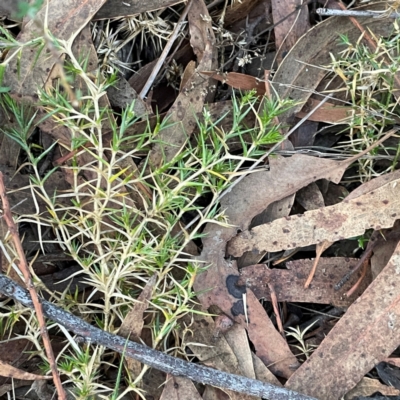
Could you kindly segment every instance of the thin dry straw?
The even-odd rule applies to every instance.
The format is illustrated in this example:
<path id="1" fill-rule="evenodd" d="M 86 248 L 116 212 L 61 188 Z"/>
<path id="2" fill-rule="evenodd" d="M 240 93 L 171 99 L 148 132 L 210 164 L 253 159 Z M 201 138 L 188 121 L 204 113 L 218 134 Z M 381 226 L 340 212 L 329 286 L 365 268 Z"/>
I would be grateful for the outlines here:
<path id="1" fill-rule="evenodd" d="M 361 17 L 384 18 L 382 17 L 389 18 L 400 18 L 400 13 L 395 12 L 386 14 L 384 14 L 388 11 L 368 11 L 346 10 L 340 10 L 324 8 L 317 8 L 316 13 L 322 16 L 336 16 Z"/>

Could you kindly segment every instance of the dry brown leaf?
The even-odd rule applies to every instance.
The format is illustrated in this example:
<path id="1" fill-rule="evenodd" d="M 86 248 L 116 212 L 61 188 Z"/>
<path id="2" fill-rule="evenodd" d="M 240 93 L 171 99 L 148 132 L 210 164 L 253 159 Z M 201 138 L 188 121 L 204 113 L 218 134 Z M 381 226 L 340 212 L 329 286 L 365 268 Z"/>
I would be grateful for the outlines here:
<path id="1" fill-rule="evenodd" d="M 230 6 L 226 8 L 226 12 L 224 20 L 224 27 L 228 27 L 238 21 L 243 20 L 245 16 L 248 16 L 253 9 L 264 1 L 262 0 L 243 0 L 239 2 L 232 2 Z"/>
<path id="2" fill-rule="evenodd" d="M 264 225 L 256 227 L 250 231 L 242 232 L 229 243 L 228 253 L 238 257 L 245 251 L 277 251 L 306 246 L 327 241 L 332 242 L 361 235 L 368 229 L 373 229 L 377 230 L 392 227 L 395 221 L 399 216 L 399 204 L 400 186 L 399 178 L 392 181 L 353 199 L 346 199 L 339 204 L 280 219 Z M 388 178 L 393 174 L 387 174 Z"/>
<path id="3" fill-rule="evenodd" d="M 37 212 L 30 188 L 30 180 L 29 175 L 23 175 L 20 173 L 15 173 L 13 168 L 4 165 L 0 165 L 0 170 L 3 174 L 8 197 L 12 208 L 12 212 L 20 215 L 29 214 L 33 214 Z M 44 183 L 44 188 L 47 193 L 53 193 L 57 190 L 58 192 L 70 189 L 68 185 L 63 178 L 63 174 L 58 171 L 54 171 Z M 37 203 L 42 212 L 46 210 L 46 202 L 37 194 Z M 64 204 L 70 204 L 67 202 L 58 200 Z"/>
<path id="4" fill-rule="evenodd" d="M 124 319 L 119 330 L 118 334 L 122 336 L 130 339 L 135 341 L 139 340 L 144 325 L 143 314 L 147 310 L 149 301 L 152 297 L 153 290 L 155 285 L 157 281 L 157 276 L 155 273 L 148 281 L 140 294 L 137 299 L 134 306 L 128 313 Z"/>
<path id="5" fill-rule="evenodd" d="M 190 326 L 189 331 L 184 338 L 187 345 L 198 359 L 206 365 L 219 370 L 236 374 L 240 374 L 240 368 L 238 364 L 238 361 L 232 349 L 221 332 L 216 327 L 214 321 L 210 316 L 194 314 L 191 317 L 187 316 L 183 317 L 182 320 L 186 326 Z"/>
<path id="6" fill-rule="evenodd" d="M 351 116 L 354 111 L 351 107 L 345 106 L 340 106 L 327 102 L 326 102 L 316 110 L 307 120 L 312 121 L 323 122 L 331 124 L 342 124 Z M 310 98 L 304 106 L 302 110 L 296 114 L 296 118 L 304 118 L 309 112 L 317 107 L 322 101 L 312 98 Z"/>
<path id="7" fill-rule="evenodd" d="M 294 194 L 278 201 L 274 202 L 267 207 L 263 212 L 255 217 L 252 222 L 250 226 L 251 228 L 289 215 L 295 198 Z M 250 252 L 246 252 L 237 260 L 237 264 L 239 269 L 251 265 L 258 264 L 261 259 L 265 256 L 265 252 L 257 254 Z"/>
<path id="8" fill-rule="evenodd" d="M 193 314 L 191 317 L 187 316 L 183 318 L 185 325 L 190 326 L 191 335 L 184 336 L 186 343 L 196 357 L 206 365 L 213 368 L 238 375 L 246 375 L 252 367 L 248 365 L 249 358 L 252 359 L 247 337 L 244 332 L 243 328 L 238 325 L 230 328 L 237 332 L 232 334 L 230 341 L 226 339 L 225 334 L 220 331 L 211 317 L 203 315 Z M 255 399 L 255 396 L 246 396 L 242 394 L 227 390 L 223 390 L 207 387 L 206 398 L 224 397 L 227 392 L 232 400 L 246 400 Z M 233 336 L 240 339 L 240 343 L 235 343 Z M 246 359 L 247 368 L 240 363 Z M 238 349 L 239 346 L 244 346 L 244 349 Z M 254 378 L 254 372 L 249 374 Z M 237 352 L 240 354 L 239 361 Z"/>
<path id="9" fill-rule="evenodd" d="M 314 182 L 299 190 L 296 194 L 296 201 L 307 211 L 316 209 L 321 208 L 325 206 L 323 196 L 317 184 Z"/>
<path id="10" fill-rule="evenodd" d="M 172 6 L 180 3 L 184 0 L 148 0 L 144 1 L 140 0 L 130 0 L 126 2 L 123 2 L 119 0 L 107 0 L 105 4 L 101 8 L 98 12 L 93 18 L 93 20 L 109 19 L 114 18 L 118 18 L 136 15 L 142 13 L 147 12 L 154 11 Z"/>
<path id="11" fill-rule="evenodd" d="M 205 390 L 202 396 L 203 400 L 231 400 L 229 395 L 219 388 L 211 386 L 206 386 Z"/>
<path id="12" fill-rule="evenodd" d="M 304 6 L 303 0 L 271 0 L 272 10 L 272 15 L 274 23 L 277 24 L 274 28 L 275 38 L 275 44 L 278 51 L 277 59 L 280 63 L 292 47 L 293 47 L 300 37 L 304 35 L 310 28 L 308 8 Z M 296 10 L 298 11 L 290 15 L 290 14 Z"/>
<path id="13" fill-rule="evenodd" d="M 373 254 L 370 260 L 371 267 L 372 279 L 375 279 L 383 269 L 388 262 L 393 252 L 397 245 L 400 240 L 400 221 L 398 219 L 389 235 L 387 231 L 379 232 L 377 236 L 378 240 L 373 250 Z"/>
<path id="14" fill-rule="evenodd" d="M 187 378 L 168 375 L 166 384 L 162 393 L 160 400 L 202 400 L 202 398 L 191 380 Z"/>
<path id="15" fill-rule="evenodd" d="M 236 235 L 237 229 L 246 230 L 254 217 L 259 214 L 270 204 L 294 193 L 301 188 L 318 179 L 324 178 L 339 182 L 346 167 L 344 163 L 299 155 L 288 158 L 275 157 L 270 159 L 270 171 L 264 171 L 252 173 L 233 188 L 226 196 L 221 199 L 221 206 L 233 227 L 223 227 L 213 224 L 209 224 L 205 227 L 203 243 L 203 251 L 198 260 L 212 266 L 197 277 L 195 283 L 195 291 L 204 293 L 198 296 L 204 308 L 216 305 L 227 315 L 245 326 L 256 349 L 256 353 L 266 365 L 272 364 L 270 368 L 272 372 L 288 377 L 292 374 L 297 365 L 297 361 L 290 351 L 287 344 L 279 333 L 274 328 L 265 311 L 251 291 L 246 294 L 249 322 L 248 326 L 244 314 L 242 295 L 246 290 L 236 290 L 235 281 L 238 277 L 236 263 L 225 260 L 226 243 Z M 263 324 L 263 335 L 259 335 L 260 329 L 257 323 Z M 249 187 L 256 187 L 258 191 L 249 191 Z"/>
<path id="16" fill-rule="evenodd" d="M 344 396 L 344 400 L 351 400 L 355 397 L 360 396 L 370 396 L 377 392 L 381 392 L 381 395 L 390 396 L 396 396 L 400 395 L 400 390 L 383 384 L 377 379 L 373 379 L 364 377 L 357 385 Z"/>
<path id="17" fill-rule="evenodd" d="M 227 332 L 223 334 L 227 342 L 232 349 L 238 361 L 238 365 L 241 371 L 241 375 L 250 378 L 255 379 L 255 373 L 253 365 L 252 354 L 250 348 L 249 342 L 246 331 L 243 327 L 235 323 Z"/>
<path id="18" fill-rule="evenodd" d="M 257 357 L 253 352 L 252 354 L 253 364 L 255 372 L 256 378 L 258 380 L 260 380 L 264 382 L 267 382 L 279 387 L 282 387 L 282 385 L 278 379 L 271 372 L 265 365 L 261 360 L 259 357 Z"/>
<path id="19" fill-rule="evenodd" d="M 117 18 L 132 16 L 144 12 L 153 11 L 171 6 L 183 2 L 180 0 L 149 0 L 145 2 L 138 0 L 131 0 L 128 2 L 122 2 L 119 0 L 107 0 L 106 2 L 94 16 L 93 20 Z M 0 15 L 9 17 L 13 20 L 20 20 L 15 15 L 18 13 L 18 3 L 14 0 L 2 0 L 0 3 Z"/>
<path id="20" fill-rule="evenodd" d="M 340 307 L 351 305 L 364 291 L 371 281 L 371 276 L 365 279 L 354 295 L 348 298 L 343 295 L 354 285 L 361 273 L 361 271 L 353 275 L 340 291 L 334 291 L 334 285 L 358 263 L 359 259 L 339 258 L 322 258 L 320 262 L 313 281 L 308 290 L 304 290 L 304 283 L 309 273 L 313 260 L 297 260 L 286 263 L 287 269 L 268 269 L 264 264 L 254 265 L 241 269 L 240 274 L 239 285 L 244 284 L 254 292 L 258 299 L 262 298 L 270 301 L 270 292 L 268 288 L 268 284 L 272 285 L 276 293 L 279 302 L 304 302 L 326 304 L 330 304 Z"/>
<path id="21" fill-rule="evenodd" d="M 118 107 L 122 109 L 126 108 L 134 102 L 133 109 L 136 116 L 140 117 L 149 114 L 144 101 L 140 98 L 137 92 L 132 88 L 127 80 L 123 77 L 119 75 L 117 82 L 113 85 L 107 89 L 107 95 L 109 100 L 113 107 Z"/>
<path id="22" fill-rule="evenodd" d="M 17 379 L 30 380 L 35 380 L 52 379 L 52 377 L 50 376 L 44 376 L 33 374 L 23 371 L 8 364 L 0 360 L 0 376 Z"/>
<path id="23" fill-rule="evenodd" d="M 368 371 L 381 361 L 387 358 L 400 344 L 399 330 L 400 312 L 400 286 L 397 282 L 400 274 L 400 243 L 395 251 L 386 267 L 370 285 L 356 302 L 352 304 L 346 313 L 337 323 L 320 345 L 311 356 L 292 376 L 287 383 L 287 387 L 305 394 L 328 400 L 339 399 L 358 383 Z"/>
<path id="24" fill-rule="evenodd" d="M 159 141 L 152 149 L 150 155 L 150 164 L 153 166 L 158 166 L 163 163 L 171 161 L 185 143 L 187 139 L 192 133 L 196 125 L 196 114 L 202 111 L 209 88 L 210 82 L 196 71 L 215 69 L 216 65 L 216 50 L 214 45 L 215 39 L 207 8 L 203 0 L 194 0 L 188 14 L 190 37 L 191 45 L 198 61 L 198 66 L 186 85 L 176 99 L 174 104 L 167 113 L 168 122 L 172 125 L 162 130 L 159 135 Z"/>
<path id="25" fill-rule="evenodd" d="M 217 72 L 209 71 L 199 71 L 204 75 L 208 76 L 223 83 L 225 83 L 234 88 L 245 91 L 248 90 L 256 90 L 258 96 L 262 96 L 266 93 L 265 84 L 262 80 L 252 76 L 240 73 L 234 72 L 230 72 L 222 74 Z"/>

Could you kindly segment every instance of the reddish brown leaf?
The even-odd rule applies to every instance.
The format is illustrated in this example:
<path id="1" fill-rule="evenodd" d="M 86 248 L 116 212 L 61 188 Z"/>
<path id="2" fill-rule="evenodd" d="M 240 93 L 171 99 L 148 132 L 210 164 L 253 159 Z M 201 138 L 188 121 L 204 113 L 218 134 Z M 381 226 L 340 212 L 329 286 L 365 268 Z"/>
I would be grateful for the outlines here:
<path id="1" fill-rule="evenodd" d="M 352 114 L 354 110 L 350 107 L 340 106 L 335 105 L 328 102 L 326 102 L 316 110 L 308 119 L 309 121 L 326 122 L 324 123 L 337 124 L 344 123 Z M 311 97 L 301 111 L 296 114 L 296 118 L 304 118 L 309 112 L 317 107 L 320 102 L 319 100 L 312 98 Z"/>
<path id="2" fill-rule="evenodd" d="M 262 96 L 266 93 L 265 84 L 262 80 L 252 76 L 240 73 L 234 72 L 229 72 L 221 75 L 221 74 L 217 72 L 207 71 L 201 71 L 201 74 L 208 76 L 221 82 L 227 84 L 236 89 L 243 90 L 256 90 L 258 96 Z"/>
<path id="3" fill-rule="evenodd" d="M 348 298 L 343 295 L 349 290 L 357 280 L 361 272 L 354 274 L 351 278 L 340 291 L 335 291 L 334 286 L 343 276 L 357 264 L 358 259 L 338 258 L 322 258 L 320 262 L 312 283 L 306 291 L 304 288 L 304 283 L 309 273 L 313 260 L 297 260 L 286 263 L 287 269 L 268 269 L 264 264 L 254 265 L 241 269 L 240 274 L 239 284 L 244 284 L 253 291 L 257 298 L 264 298 L 270 302 L 270 291 L 267 284 L 272 285 L 276 293 L 278 302 L 303 302 L 327 304 L 332 304 L 339 307 L 348 306 L 354 302 L 363 292 L 371 281 L 371 277 L 365 279 L 355 294 Z"/>

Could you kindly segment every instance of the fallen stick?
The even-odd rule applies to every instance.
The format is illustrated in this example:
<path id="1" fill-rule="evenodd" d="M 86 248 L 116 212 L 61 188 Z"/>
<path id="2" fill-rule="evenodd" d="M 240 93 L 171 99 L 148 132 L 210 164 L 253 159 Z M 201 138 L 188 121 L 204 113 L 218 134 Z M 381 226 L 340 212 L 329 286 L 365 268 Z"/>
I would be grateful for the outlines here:
<path id="1" fill-rule="evenodd" d="M 149 366 L 173 375 L 186 377 L 194 381 L 247 394 L 274 400 L 316 400 L 315 398 L 298 393 L 288 389 L 275 386 L 271 384 L 241 376 L 227 373 L 185 361 L 168 355 L 143 345 L 131 341 L 127 342 L 125 338 L 101 330 L 45 300 L 41 300 L 44 315 L 48 318 L 84 338 L 88 342 L 104 346 L 124 355 L 135 359 Z M 29 308 L 33 309 L 33 303 L 28 292 L 5 275 L 0 274 L 0 292 Z"/>

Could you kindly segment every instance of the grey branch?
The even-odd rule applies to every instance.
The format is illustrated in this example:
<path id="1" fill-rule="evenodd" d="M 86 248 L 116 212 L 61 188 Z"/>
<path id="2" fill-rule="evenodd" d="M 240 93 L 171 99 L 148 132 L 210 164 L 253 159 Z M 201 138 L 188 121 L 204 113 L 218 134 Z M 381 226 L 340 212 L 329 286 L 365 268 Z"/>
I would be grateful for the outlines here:
<path id="1" fill-rule="evenodd" d="M 125 338 L 104 331 L 95 327 L 49 302 L 42 299 L 43 312 L 46 317 L 59 324 L 78 335 L 83 337 L 92 343 L 104 346 L 141 362 L 149 366 L 173 375 L 186 377 L 201 383 L 232 390 L 238 392 L 275 400 L 315 400 L 317 399 L 283 388 L 277 387 L 271 384 L 237 375 L 227 373 L 185 361 L 168 355 L 143 345 L 131 341 L 127 342 Z M 28 292 L 6 276 L 0 273 L 0 292 L 29 308 L 33 309 L 33 303 Z"/>

